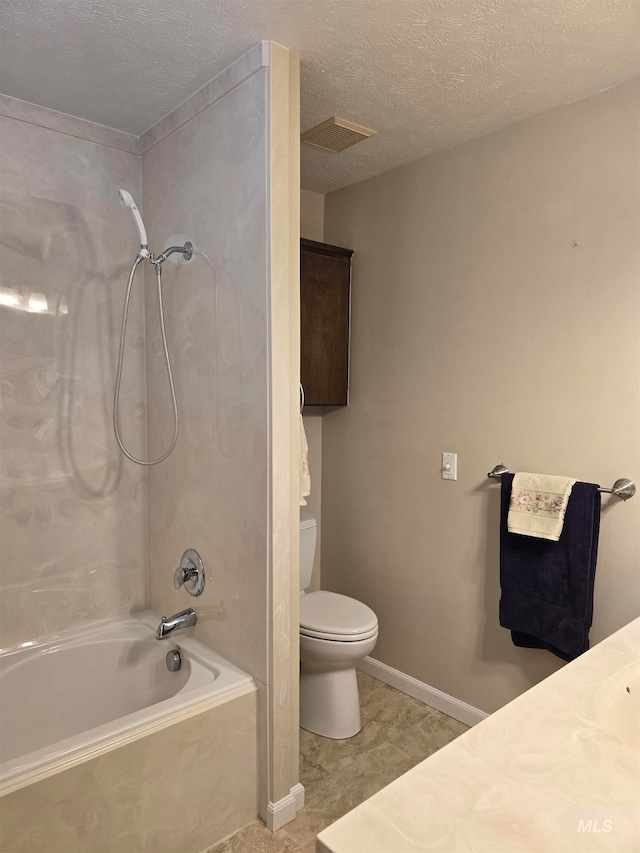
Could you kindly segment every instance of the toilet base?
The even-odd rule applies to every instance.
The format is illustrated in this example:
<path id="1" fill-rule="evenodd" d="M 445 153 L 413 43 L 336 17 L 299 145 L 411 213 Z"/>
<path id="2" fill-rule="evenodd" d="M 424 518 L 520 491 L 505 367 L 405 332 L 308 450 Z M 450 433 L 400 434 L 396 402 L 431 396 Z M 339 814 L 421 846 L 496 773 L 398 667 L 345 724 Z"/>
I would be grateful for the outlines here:
<path id="1" fill-rule="evenodd" d="M 303 662 L 301 666 L 300 689 L 300 726 L 313 733 L 333 739 L 345 739 L 356 735 L 361 728 L 359 697 L 355 666 L 337 669 L 319 669 Z"/>

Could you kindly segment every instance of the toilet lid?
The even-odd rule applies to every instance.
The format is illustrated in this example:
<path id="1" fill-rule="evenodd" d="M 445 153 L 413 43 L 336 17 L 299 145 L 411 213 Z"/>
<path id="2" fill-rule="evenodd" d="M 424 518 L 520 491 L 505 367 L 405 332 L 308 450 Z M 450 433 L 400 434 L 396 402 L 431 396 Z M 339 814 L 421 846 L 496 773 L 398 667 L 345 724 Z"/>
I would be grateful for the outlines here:
<path id="1" fill-rule="evenodd" d="M 326 591 L 316 591 L 302 596 L 300 600 L 300 624 L 301 632 L 309 636 L 320 636 L 324 638 L 361 639 L 372 636 L 377 631 L 378 623 L 376 615 L 368 606 L 357 600 L 346 596 Z"/>

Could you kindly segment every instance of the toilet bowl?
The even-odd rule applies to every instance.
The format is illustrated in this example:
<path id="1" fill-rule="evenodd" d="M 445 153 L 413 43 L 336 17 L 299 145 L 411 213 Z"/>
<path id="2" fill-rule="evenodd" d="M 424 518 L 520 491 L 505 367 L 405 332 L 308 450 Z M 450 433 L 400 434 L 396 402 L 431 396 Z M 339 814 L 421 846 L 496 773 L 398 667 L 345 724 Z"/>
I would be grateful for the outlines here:
<path id="1" fill-rule="evenodd" d="M 374 649 L 378 635 L 378 623 L 374 612 L 366 605 L 355 599 L 329 591 L 304 592 L 310 581 L 315 549 L 316 523 L 310 515 L 301 513 L 300 526 L 300 659 L 301 665 L 300 688 L 300 724 L 302 728 L 329 738 L 342 739 L 355 735 L 361 729 L 359 698 L 356 674 L 356 664 Z"/>

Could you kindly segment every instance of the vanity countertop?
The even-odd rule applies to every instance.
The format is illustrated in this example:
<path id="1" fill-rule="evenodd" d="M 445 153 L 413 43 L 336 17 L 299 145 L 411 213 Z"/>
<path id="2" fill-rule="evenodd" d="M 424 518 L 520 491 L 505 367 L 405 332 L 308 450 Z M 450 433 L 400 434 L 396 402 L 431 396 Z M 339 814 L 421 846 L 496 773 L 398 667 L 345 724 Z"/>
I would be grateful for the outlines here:
<path id="1" fill-rule="evenodd" d="M 640 619 L 635 620 L 495 713 L 421 763 L 322 832 L 317 841 L 318 853 L 415 853 L 428 851 L 482 853 L 597 853 L 639 853 L 640 836 Z"/>

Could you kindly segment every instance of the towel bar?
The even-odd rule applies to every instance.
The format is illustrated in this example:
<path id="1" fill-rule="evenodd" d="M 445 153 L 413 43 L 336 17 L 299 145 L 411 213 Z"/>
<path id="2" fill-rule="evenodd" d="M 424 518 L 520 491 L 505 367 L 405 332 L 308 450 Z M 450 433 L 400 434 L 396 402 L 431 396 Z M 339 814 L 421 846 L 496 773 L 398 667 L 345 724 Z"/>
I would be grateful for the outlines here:
<path id="1" fill-rule="evenodd" d="M 636 487 L 634 482 L 626 478 L 622 478 L 615 481 L 612 488 L 607 488 L 599 487 L 598 492 L 612 494 L 625 501 L 633 497 L 636 491 Z M 487 475 L 490 478 L 500 480 L 502 473 L 509 473 L 509 470 L 502 462 L 493 468 Z"/>

